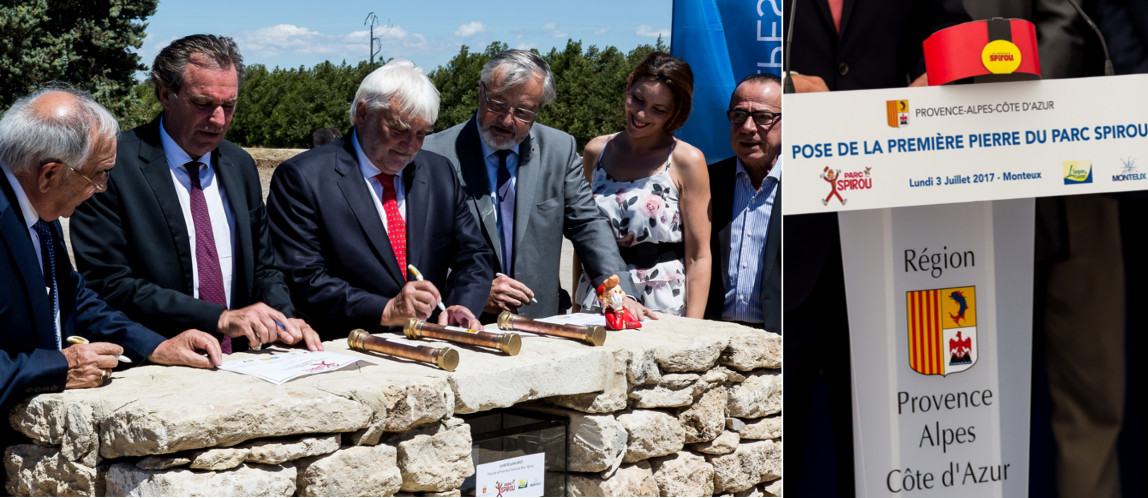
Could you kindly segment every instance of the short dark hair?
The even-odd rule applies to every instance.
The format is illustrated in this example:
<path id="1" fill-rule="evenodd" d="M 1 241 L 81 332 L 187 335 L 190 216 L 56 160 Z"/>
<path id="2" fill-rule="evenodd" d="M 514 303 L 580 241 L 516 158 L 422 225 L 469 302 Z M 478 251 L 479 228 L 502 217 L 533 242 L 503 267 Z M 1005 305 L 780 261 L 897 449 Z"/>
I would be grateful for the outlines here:
<path id="1" fill-rule="evenodd" d="M 237 46 L 232 38 L 207 34 L 195 34 L 176 40 L 161 50 L 154 60 L 150 76 L 157 99 L 160 97 L 159 90 L 162 85 L 178 95 L 182 87 L 184 71 L 192 56 L 198 53 L 208 60 L 192 62 L 198 65 L 206 63 L 214 64 L 212 68 L 225 69 L 234 65 L 237 75 L 238 82 L 242 83 L 245 73 L 245 67 Z"/>
<path id="2" fill-rule="evenodd" d="M 313 146 L 318 147 L 337 140 L 343 137 L 341 133 L 337 128 L 331 127 L 324 127 L 316 130 L 313 134 Z"/>
<path id="3" fill-rule="evenodd" d="M 682 127 L 688 119 L 692 108 L 693 76 L 690 66 L 683 60 L 663 52 L 652 52 L 641 61 L 637 65 L 631 74 L 627 86 L 627 92 L 638 80 L 647 78 L 663 83 L 670 88 L 674 102 L 674 108 L 665 125 L 667 131 L 672 132 Z"/>

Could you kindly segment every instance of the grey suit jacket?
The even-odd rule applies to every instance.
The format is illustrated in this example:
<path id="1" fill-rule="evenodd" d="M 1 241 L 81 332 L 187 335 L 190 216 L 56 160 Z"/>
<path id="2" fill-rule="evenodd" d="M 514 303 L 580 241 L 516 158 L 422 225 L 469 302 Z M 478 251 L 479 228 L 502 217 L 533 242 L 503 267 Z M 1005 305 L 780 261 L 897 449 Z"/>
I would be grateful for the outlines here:
<path id="1" fill-rule="evenodd" d="M 543 317 L 565 312 L 559 306 L 561 241 L 563 234 L 571 240 L 585 271 L 595 286 L 612 274 L 618 274 L 628 295 L 637 295 L 608 223 L 592 200 L 592 194 L 584 175 L 574 138 L 567 133 L 536 123 L 519 146 L 512 271 L 503 271 L 533 290 L 538 303 L 525 305 L 518 310 L 522 316 Z M 476 217 L 486 239 L 496 256 L 495 266 L 499 268 L 502 257 L 494 203 L 484 162 L 476 118 L 427 137 L 422 148 L 443 155 L 450 160 L 469 199 L 470 213 Z"/>

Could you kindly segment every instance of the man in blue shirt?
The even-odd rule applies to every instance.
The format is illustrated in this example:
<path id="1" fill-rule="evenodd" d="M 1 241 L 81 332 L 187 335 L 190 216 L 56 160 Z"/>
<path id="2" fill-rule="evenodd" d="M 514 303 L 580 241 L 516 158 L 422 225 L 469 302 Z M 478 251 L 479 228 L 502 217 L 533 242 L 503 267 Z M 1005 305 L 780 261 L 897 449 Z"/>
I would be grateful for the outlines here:
<path id="1" fill-rule="evenodd" d="M 781 298 L 781 259 L 780 242 L 781 204 L 780 183 L 782 166 L 779 152 L 781 147 L 781 82 L 776 76 L 769 74 L 754 74 L 742 80 L 733 93 L 727 114 L 731 125 L 731 144 L 735 156 L 711 165 L 709 169 L 712 205 L 711 250 L 715 257 L 705 318 L 739 322 L 776 332 L 780 332 Z"/>

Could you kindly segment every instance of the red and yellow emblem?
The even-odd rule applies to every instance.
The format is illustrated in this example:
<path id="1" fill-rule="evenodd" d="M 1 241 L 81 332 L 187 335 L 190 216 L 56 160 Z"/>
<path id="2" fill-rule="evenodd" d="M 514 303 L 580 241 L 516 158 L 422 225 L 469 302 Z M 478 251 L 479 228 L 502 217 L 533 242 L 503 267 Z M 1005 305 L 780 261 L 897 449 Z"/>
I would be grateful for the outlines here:
<path id="1" fill-rule="evenodd" d="M 977 356 L 976 333 L 976 313 L 975 286 L 914 291 L 907 292 L 909 365 L 913 370 L 926 375 L 947 375 L 965 370 L 975 364 Z"/>

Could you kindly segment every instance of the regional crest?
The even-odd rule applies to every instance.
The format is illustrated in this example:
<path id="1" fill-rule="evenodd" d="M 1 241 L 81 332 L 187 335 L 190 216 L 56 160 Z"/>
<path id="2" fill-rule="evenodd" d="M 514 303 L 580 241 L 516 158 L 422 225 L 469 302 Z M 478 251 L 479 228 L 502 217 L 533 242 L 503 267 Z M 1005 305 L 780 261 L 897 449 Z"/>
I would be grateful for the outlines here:
<path id="1" fill-rule="evenodd" d="M 966 287 L 913 291 L 907 292 L 909 365 L 913 370 L 925 375 L 946 375 L 967 370 L 977 362 L 977 351 L 975 285 Z"/>

